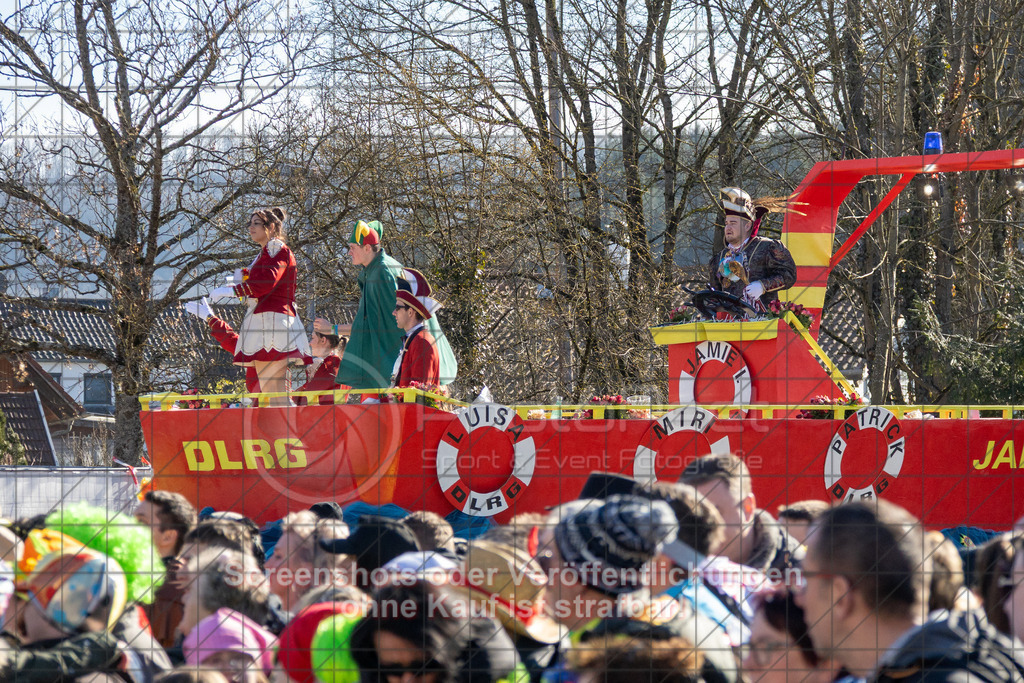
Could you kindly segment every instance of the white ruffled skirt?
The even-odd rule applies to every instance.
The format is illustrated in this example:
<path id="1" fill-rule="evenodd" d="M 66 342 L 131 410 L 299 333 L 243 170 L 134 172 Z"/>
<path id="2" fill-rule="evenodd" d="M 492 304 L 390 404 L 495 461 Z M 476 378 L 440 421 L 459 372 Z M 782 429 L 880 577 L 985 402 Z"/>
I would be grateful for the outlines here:
<path id="1" fill-rule="evenodd" d="M 305 330 L 299 317 L 280 313 L 252 313 L 256 305 L 253 301 L 242 323 L 234 357 L 234 364 L 242 366 L 252 366 L 254 361 L 266 362 L 287 359 L 294 364 L 312 364 L 312 359 L 310 346 Z"/>

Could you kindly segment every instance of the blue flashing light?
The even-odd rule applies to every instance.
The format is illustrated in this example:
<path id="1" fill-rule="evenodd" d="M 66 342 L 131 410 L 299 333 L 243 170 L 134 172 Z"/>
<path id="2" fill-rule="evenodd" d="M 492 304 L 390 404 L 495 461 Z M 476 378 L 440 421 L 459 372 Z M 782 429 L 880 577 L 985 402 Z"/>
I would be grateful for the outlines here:
<path id="1" fill-rule="evenodd" d="M 925 133 L 924 142 L 924 154 L 939 154 L 943 153 L 943 145 L 941 132 L 935 131 L 930 131 Z"/>

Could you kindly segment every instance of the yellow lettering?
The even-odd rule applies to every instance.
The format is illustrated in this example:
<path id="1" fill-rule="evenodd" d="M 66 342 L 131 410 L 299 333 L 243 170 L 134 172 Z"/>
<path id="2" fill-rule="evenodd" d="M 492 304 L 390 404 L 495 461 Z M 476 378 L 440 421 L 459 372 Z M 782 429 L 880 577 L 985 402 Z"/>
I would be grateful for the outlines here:
<path id="1" fill-rule="evenodd" d="M 300 439 L 295 438 L 283 438 L 275 441 L 275 449 L 277 456 L 277 460 L 279 467 L 292 469 L 305 468 L 307 464 L 306 454 L 304 447 Z"/>
<path id="2" fill-rule="evenodd" d="M 981 463 L 976 459 L 973 460 L 972 464 L 975 469 L 987 469 L 990 463 L 993 455 L 995 442 L 993 441 L 989 441 L 986 450 L 985 459 L 983 463 Z"/>
<path id="3" fill-rule="evenodd" d="M 1010 468 L 1016 469 L 1016 463 L 1014 459 L 1014 444 L 1012 440 L 1007 440 L 1003 445 L 997 458 L 992 464 L 991 469 L 998 469 L 1000 465 L 1004 463 L 1008 464 Z"/>
<path id="4" fill-rule="evenodd" d="M 229 459 L 226 447 L 224 441 L 217 441 L 214 442 L 218 458 L 218 461 L 222 470 L 239 470 L 243 469 L 241 461 L 234 461 Z"/>
<path id="5" fill-rule="evenodd" d="M 258 439 L 246 439 L 241 442 L 246 469 L 257 469 L 255 460 L 257 456 L 261 458 L 265 469 L 273 469 L 275 466 L 274 459 L 270 451 L 270 445 L 266 440 Z"/>
<path id="6" fill-rule="evenodd" d="M 189 471 L 212 471 L 214 468 L 214 460 L 212 451 L 209 444 L 204 441 L 189 441 L 182 444 L 182 448 L 185 454 L 187 464 Z M 196 456 L 201 455 L 201 462 Z"/>

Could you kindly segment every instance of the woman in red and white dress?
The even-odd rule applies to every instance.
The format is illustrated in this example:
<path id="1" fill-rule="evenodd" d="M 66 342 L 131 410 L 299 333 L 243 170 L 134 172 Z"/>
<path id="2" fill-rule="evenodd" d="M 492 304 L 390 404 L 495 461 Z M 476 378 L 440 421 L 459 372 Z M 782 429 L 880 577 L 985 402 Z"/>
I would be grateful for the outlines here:
<path id="1" fill-rule="evenodd" d="M 255 367 L 262 392 L 286 392 L 290 390 L 287 369 L 290 364 L 312 364 L 309 341 L 294 307 L 297 282 L 297 268 L 294 254 L 284 243 L 283 223 L 287 215 L 281 207 L 254 211 L 248 227 L 250 237 L 263 248 L 248 269 L 242 269 L 241 283 L 232 278 L 232 286 L 215 289 L 213 295 L 219 298 L 237 296 L 247 299 L 248 310 L 240 328 L 234 359 L 235 365 Z M 287 396 L 270 399 L 269 405 L 290 405 Z"/>

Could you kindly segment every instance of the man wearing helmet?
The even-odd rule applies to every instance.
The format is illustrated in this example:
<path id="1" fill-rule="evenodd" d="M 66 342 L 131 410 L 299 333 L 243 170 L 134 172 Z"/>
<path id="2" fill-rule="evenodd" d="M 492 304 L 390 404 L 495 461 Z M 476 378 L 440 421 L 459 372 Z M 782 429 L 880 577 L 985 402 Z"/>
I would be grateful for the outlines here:
<path id="1" fill-rule="evenodd" d="M 711 260 L 710 267 L 710 283 L 713 288 L 727 292 L 743 299 L 749 303 L 766 305 L 770 302 L 778 299 L 777 291 L 792 287 L 796 280 L 796 266 L 790 253 L 780 241 L 758 236 L 758 229 L 768 209 L 761 206 L 756 207 L 748 194 L 740 188 L 730 187 L 721 190 L 721 204 L 726 216 L 724 232 L 726 247 Z"/>

